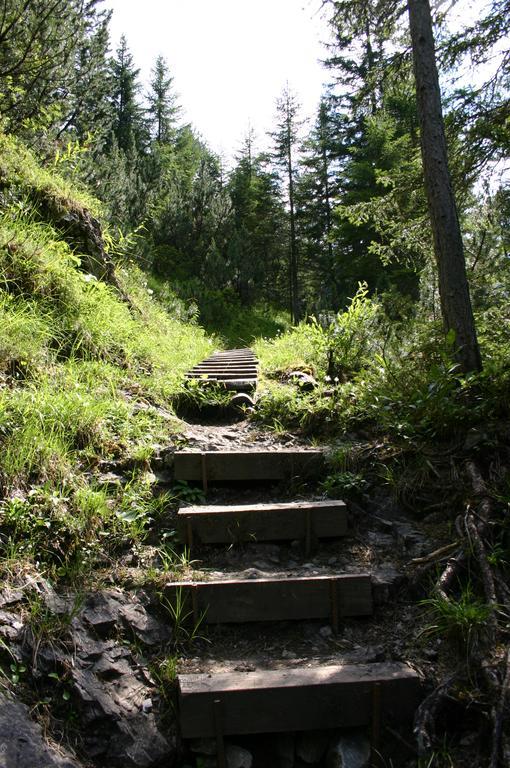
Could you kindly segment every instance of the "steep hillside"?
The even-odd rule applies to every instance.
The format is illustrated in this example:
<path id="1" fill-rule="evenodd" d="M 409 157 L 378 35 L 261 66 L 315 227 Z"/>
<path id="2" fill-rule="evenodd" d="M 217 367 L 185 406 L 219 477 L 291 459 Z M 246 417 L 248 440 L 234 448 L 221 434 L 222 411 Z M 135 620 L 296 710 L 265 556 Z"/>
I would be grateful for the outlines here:
<path id="1" fill-rule="evenodd" d="M 16 141 L 0 136 L 0 181 L 2 212 L 0 227 L 0 432 L 1 532 L 2 564 L 1 579 L 16 579 L 15 571 L 44 571 L 49 578 L 75 579 L 80 568 L 91 568 L 96 557 L 104 557 L 108 548 L 133 536 L 131 514 L 122 519 L 96 481 L 96 471 L 111 462 L 134 468 L 129 503 L 150 504 L 141 471 L 157 446 L 179 429 L 172 413 L 172 400 L 179 391 L 183 371 L 209 351 L 212 343 L 200 328 L 184 320 L 184 309 L 176 299 L 165 308 L 152 297 L 140 272 L 130 264 L 114 270 L 97 217 L 101 213 L 97 202 L 38 165 L 31 153 Z M 139 528 L 146 522 L 140 512 Z"/>

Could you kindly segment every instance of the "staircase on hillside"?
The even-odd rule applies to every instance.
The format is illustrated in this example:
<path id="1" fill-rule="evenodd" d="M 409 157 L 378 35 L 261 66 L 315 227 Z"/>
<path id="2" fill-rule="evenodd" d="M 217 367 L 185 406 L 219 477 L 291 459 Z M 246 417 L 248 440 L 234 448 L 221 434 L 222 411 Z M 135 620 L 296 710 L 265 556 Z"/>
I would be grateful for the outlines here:
<path id="1" fill-rule="evenodd" d="M 182 739 L 216 738 L 218 767 L 226 768 L 224 736 L 277 733 L 364 726 L 370 728 L 374 763 L 383 722 L 410 720 L 421 696 L 419 675 L 404 662 L 380 662 L 365 664 L 317 664 L 239 671 L 179 675 L 179 722 Z M 327 620 L 336 634 L 347 617 L 367 617 L 373 612 L 373 587 L 371 573 L 361 567 L 358 572 L 295 576 L 291 574 L 269 578 L 216 578 L 206 581 L 182 581 L 166 584 L 166 600 L 187 604 L 195 620 L 218 626 L 274 622 L 276 634 L 281 621 Z M 322 540 L 348 537 L 347 508 L 341 500 L 187 506 L 177 512 L 181 540 L 191 549 L 201 545 L 236 545 L 244 542 L 291 541 L 301 539 L 306 559 Z M 217 482 L 246 484 L 297 478 L 318 479 L 324 471 L 324 452 L 310 449 L 279 450 L 271 449 L 210 452 L 180 451 L 175 454 L 175 478 L 203 484 L 204 489 Z M 257 385 L 257 368 L 251 351 L 245 349 L 216 354 L 194 369 L 188 376 L 228 382 L 227 386 L 240 390 L 248 383 L 252 391 Z"/>

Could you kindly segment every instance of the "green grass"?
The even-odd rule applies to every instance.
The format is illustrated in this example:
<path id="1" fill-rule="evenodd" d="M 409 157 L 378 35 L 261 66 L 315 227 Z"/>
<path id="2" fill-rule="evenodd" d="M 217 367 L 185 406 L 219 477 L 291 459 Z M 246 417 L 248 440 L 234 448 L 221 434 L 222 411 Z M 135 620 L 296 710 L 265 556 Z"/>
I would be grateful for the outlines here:
<path id="1" fill-rule="evenodd" d="M 148 286 L 146 276 L 133 266 L 119 266 L 116 275 L 131 303 L 126 303 L 115 289 L 80 270 L 80 253 L 74 253 L 53 226 L 51 213 L 45 218 L 45 200 L 65 210 L 87 209 L 97 216 L 101 206 L 37 163 L 32 154 L 17 141 L 0 135 L 0 512 L 0 577 L 40 567 L 55 578 L 75 582 L 149 534 L 163 519 L 160 500 L 154 497 L 147 469 L 156 447 L 172 444 L 181 428 L 173 410 L 183 390 L 183 373 L 219 345 L 198 326 L 179 299 L 167 287 L 165 303 L 160 302 Z M 114 462 L 125 478 L 124 485 L 106 490 L 97 484 L 101 462 Z"/>

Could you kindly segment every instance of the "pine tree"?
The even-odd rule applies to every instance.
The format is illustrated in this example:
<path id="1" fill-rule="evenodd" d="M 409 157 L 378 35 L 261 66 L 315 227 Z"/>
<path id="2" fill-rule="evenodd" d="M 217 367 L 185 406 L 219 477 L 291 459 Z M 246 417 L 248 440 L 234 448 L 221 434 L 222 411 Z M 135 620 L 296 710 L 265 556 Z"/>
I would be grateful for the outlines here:
<path id="1" fill-rule="evenodd" d="M 148 103 L 148 112 L 150 119 L 151 134 L 159 144 L 168 143 L 173 137 L 175 133 L 175 124 L 180 111 L 176 96 L 172 91 L 173 78 L 169 74 L 168 64 L 161 55 L 156 58 L 151 74 L 150 89 L 147 97 Z"/>
<path id="2" fill-rule="evenodd" d="M 139 69 L 135 68 L 132 55 L 129 51 L 126 38 L 122 34 L 115 58 L 111 61 L 113 85 L 112 100 L 114 111 L 113 133 L 117 142 L 119 149 L 126 152 L 132 148 L 133 142 L 137 150 L 142 151 L 146 145 L 146 126 L 144 125 L 142 109 L 137 99 L 140 91 L 140 85 L 138 81 Z"/>
<path id="3" fill-rule="evenodd" d="M 237 293 L 243 304 L 250 304 L 260 300 L 282 306 L 282 293 L 287 294 L 287 281 L 282 279 L 286 261 L 285 254 L 286 242 L 282 234 L 285 230 L 285 212 L 283 207 L 276 177 L 267 167 L 266 157 L 254 151 L 254 135 L 251 129 L 245 138 L 242 149 L 237 158 L 237 163 L 230 175 L 228 187 L 232 204 L 232 226 L 228 246 L 228 259 Z"/>
<path id="4" fill-rule="evenodd" d="M 289 230 L 289 279 L 290 311 L 293 322 L 298 322 L 301 315 L 299 278 L 298 273 L 298 247 L 296 226 L 295 187 L 297 175 L 297 159 L 296 155 L 298 146 L 300 124 L 298 120 L 299 105 L 296 97 L 287 84 L 277 101 L 276 108 L 276 130 L 270 134 L 273 140 L 273 157 L 277 165 L 282 170 L 281 181 L 285 187 L 288 204 Z"/>

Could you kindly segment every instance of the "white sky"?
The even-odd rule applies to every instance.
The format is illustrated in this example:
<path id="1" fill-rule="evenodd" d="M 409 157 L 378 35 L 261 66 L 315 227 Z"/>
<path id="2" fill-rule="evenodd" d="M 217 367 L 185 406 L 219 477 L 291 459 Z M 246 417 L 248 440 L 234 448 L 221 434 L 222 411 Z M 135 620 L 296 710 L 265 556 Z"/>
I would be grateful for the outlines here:
<path id="1" fill-rule="evenodd" d="M 141 80 L 146 84 L 155 57 L 161 53 L 168 62 L 185 120 L 191 122 L 212 149 L 229 160 L 240 147 L 249 125 L 255 130 L 257 148 L 262 149 L 269 143 L 265 133 L 272 128 L 276 101 L 287 80 L 301 103 L 303 117 L 314 116 L 327 74 L 318 61 L 325 54 L 322 44 L 327 38 L 326 24 L 318 12 L 321 0 L 142 0 L 108 0 L 105 4 L 114 10 L 111 27 L 112 49 L 116 49 L 120 36 L 124 32 L 137 66 L 141 69 Z"/>

